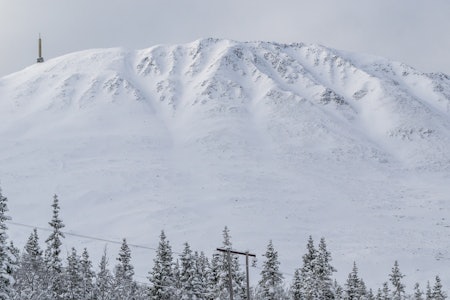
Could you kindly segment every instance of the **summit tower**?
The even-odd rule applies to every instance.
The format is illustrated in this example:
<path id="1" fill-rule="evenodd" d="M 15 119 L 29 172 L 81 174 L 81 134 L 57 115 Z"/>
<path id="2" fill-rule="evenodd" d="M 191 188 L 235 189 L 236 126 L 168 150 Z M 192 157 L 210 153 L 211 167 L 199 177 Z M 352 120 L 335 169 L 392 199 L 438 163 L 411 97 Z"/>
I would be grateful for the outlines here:
<path id="1" fill-rule="evenodd" d="M 44 58 L 42 56 L 42 40 L 40 35 L 39 33 L 38 46 L 38 54 L 37 63 L 41 63 L 44 62 Z"/>

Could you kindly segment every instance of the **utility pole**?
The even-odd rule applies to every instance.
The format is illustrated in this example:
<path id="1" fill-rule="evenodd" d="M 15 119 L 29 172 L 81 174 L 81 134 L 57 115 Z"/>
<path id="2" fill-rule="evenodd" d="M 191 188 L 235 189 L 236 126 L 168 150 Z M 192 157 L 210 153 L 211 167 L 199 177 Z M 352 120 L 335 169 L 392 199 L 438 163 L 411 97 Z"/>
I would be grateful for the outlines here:
<path id="1" fill-rule="evenodd" d="M 244 255 L 246 256 L 246 275 L 247 295 L 247 300 L 250 300 L 250 294 L 249 273 L 249 257 L 256 257 L 256 255 L 254 254 L 249 253 L 248 251 L 244 252 L 223 248 L 218 248 L 215 250 L 229 254 L 228 255 L 229 275 L 229 282 L 230 300 L 233 300 L 232 282 L 231 267 L 231 254 Z"/>

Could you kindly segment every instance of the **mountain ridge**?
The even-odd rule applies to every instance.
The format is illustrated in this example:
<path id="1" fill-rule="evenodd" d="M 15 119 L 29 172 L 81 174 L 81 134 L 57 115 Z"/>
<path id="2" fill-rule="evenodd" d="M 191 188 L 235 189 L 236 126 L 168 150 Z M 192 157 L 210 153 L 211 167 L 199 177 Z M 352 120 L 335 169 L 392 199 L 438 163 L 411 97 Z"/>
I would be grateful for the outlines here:
<path id="1" fill-rule="evenodd" d="M 326 236 L 343 279 L 353 260 L 360 261 L 369 253 L 381 264 L 390 261 L 383 269 L 368 261 L 361 262 L 362 271 L 370 272 L 377 283 L 399 256 L 405 257 L 409 275 L 418 280 L 442 270 L 436 257 L 448 259 L 446 219 L 450 155 L 450 79 L 448 75 L 422 73 L 406 65 L 378 57 L 352 53 L 315 45 L 201 39 L 185 45 L 160 46 L 134 51 L 119 48 L 86 50 L 46 61 L 0 79 L 0 116 L 3 121 L 0 136 L 6 143 L 0 151 L 0 177 L 5 194 L 11 199 L 11 215 L 19 221 L 32 220 L 35 225 L 46 224 L 46 200 L 59 193 L 67 226 L 80 233 L 91 232 L 117 239 L 127 236 L 140 243 L 147 243 L 146 230 L 156 237 L 162 228 L 180 244 L 187 235 L 200 247 L 214 249 L 215 242 L 206 237 L 217 236 L 215 243 L 220 243 L 220 232 L 224 225 L 230 226 L 239 246 L 248 247 L 248 241 L 262 251 L 268 238 L 279 243 L 286 265 L 301 264 L 295 249 L 303 249 L 308 234 Z M 398 255 L 388 256 L 379 246 Z M 389 240 L 398 238 L 405 247 Z M 100 220 L 94 215 L 105 212 Z"/>

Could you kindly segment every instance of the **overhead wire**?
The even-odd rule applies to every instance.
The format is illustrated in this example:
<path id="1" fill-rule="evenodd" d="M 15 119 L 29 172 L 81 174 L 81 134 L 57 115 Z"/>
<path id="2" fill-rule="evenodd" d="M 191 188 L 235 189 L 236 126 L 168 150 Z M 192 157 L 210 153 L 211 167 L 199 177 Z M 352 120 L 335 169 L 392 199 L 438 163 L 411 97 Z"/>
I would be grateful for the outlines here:
<path id="1" fill-rule="evenodd" d="M 65 235 L 71 236 L 88 239 L 92 240 L 101 241 L 114 244 L 119 244 L 120 246 L 123 242 L 118 241 L 109 239 L 90 236 L 87 235 L 70 232 L 64 231 L 59 231 Z M 18 226 L 42 230 L 43 231 L 52 231 L 52 229 L 43 227 L 28 225 L 26 224 L 9 221 L 5 222 L 12 225 Z M 127 243 L 128 246 L 135 248 L 147 249 L 150 250 L 157 251 L 157 248 L 153 247 Z"/>
<path id="2" fill-rule="evenodd" d="M 115 240 L 97 237 L 72 232 L 64 231 L 59 231 L 65 235 L 70 236 L 87 239 L 91 240 L 100 241 L 113 244 L 121 245 L 123 242 Z M 44 231 L 50 232 L 54 229 L 39 226 L 35 226 L 17 222 L 10 221 L 6 221 L 6 223 L 11 225 L 28 228 Z M 159 250 L 155 247 L 147 246 L 135 244 L 131 244 L 127 242 L 128 247 L 155 251 Z M 280 271 L 281 274 L 291 277 L 294 277 L 294 275 L 290 273 Z M 249 267 L 260 270 L 263 269 L 255 265 L 250 265 Z M 179 255 L 183 255 L 180 252 L 172 251 L 172 253 Z M 245 264 L 240 263 L 239 266 L 245 267 Z M 138 276 L 143 278 L 146 276 Z"/>

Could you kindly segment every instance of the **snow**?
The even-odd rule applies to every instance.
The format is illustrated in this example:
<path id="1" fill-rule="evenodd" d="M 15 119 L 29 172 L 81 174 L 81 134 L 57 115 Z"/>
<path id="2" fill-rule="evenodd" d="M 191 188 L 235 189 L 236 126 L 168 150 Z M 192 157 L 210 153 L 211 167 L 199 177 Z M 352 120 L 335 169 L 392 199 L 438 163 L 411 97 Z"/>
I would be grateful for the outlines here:
<path id="1" fill-rule="evenodd" d="M 361 274 L 369 287 L 379 288 L 397 259 L 410 291 L 417 280 L 423 285 L 439 273 L 445 287 L 450 287 L 450 277 L 443 262 L 450 260 L 448 211 L 450 146 L 450 77 L 422 73 L 402 64 L 377 57 L 345 52 L 315 45 L 258 42 L 244 43 L 225 40 L 203 39 L 186 45 L 160 46 L 134 51 L 119 48 L 87 50 L 46 61 L 0 79 L 0 141 L 0 178 L 3 192 L 9 199 L 10 214 L 16 222 L 45 228 L 51 216 L 50 204 L 53 194 L 59 194 L 62 218 L 68 231 L 120 242 L 125 237 L 129 243 L 156 248 L 160 231 L 164 229 L 174 250 L 181 252 L 183 242 L 188 241 L 192 247 L 210 254 L 220 245 L 222 228 L 226 225 L 231 229 L 233 245 L 238 249 L 248 249 L 259 254 L 260 260 L 271 238 L 281 260 L 281 271 L 291 275 L 300 265 L 309 234 L 317 241 L 324 235 L 334 259 L 338 280 L 343 283 L 356 260 Z M 152 265 L 153 251 L 132 247 L 137 279 L 143 282 Z M 105 242 L 67 236 L 66 247 L 88 247 L 95 264 L 99 262 Z M 11 225 L 9 235 L 17 245 L 23 245 L 32 229 Z M 110 263 L 114 265 L 119 246 L 112 243 L 109 247 Z M 42 241 L 47 234 L 39 231 Z M 252 278 L 259 277 L 254 269 Z"/>

